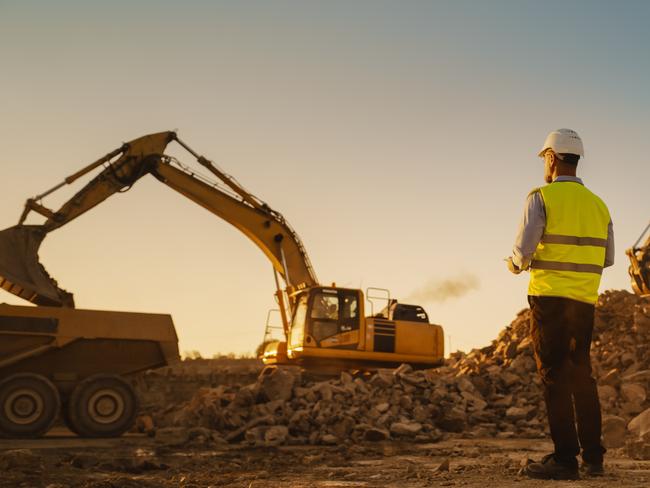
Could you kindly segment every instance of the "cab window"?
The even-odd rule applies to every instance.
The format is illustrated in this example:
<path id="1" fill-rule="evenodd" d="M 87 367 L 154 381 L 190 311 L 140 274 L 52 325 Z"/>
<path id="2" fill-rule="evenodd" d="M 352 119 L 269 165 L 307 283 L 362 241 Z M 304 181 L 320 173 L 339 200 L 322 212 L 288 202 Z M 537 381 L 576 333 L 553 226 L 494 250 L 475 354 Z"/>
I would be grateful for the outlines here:
<path id="1" fill-rule="evenodd" d="M 341 333 L 342 332 L 358 329 L 359 327 L 358 294 L 349 292 L 348 292 L 346 293 L 341 293 L 340 298 L 341 309 L 340 324 Z"/>
<path id="2" fill-rule="evenodd" d="M 337 334 L 354 330 L 359 328 L 359 317 L 358 294 L 352 291 L 336 290 L 324 290 L 313 295 L 312 308 L 310 318 L 310 333 L 317 342 Z"/>
<path id="3" fill-rule="evenodd" d="M 311 318 L 314 319 L 321 319 L 338 320 L 339 310 L 339 303 L 338 294 L 334 295 L 320 293 L 315 296 L 312 309 Z"/>
<path id="4" fill-rule="evenodd" d="M 290 344 L 294 346 L 301 345 L 304 337 L 306 320 L 307 318 L 307 311 L 308 297 L 304 294 L 299 300 L 296 308 L 294 314 L 291 326 L 290 340 Z"/>

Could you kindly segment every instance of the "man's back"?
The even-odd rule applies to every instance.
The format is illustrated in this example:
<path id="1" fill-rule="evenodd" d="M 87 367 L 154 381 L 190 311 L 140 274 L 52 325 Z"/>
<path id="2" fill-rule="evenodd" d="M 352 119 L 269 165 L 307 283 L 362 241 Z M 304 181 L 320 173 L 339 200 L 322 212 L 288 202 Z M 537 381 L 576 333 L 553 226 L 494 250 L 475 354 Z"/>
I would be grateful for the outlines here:
<path id="1" fill-rule="evenodd" d="M 589 303 L 595 303 L 603 267 L 605 263 L 610 219 L 608 209 L 601 199 L 585 187 L 579 179 L 569 179 L 563 178 L 555 181 L 539 189 L 544 209 L 545 219 L 544 229 L 531 261 L 531 276 L 528 293 L 532 296 L 561 296 Z"/>
<path id="2" fill-rule="evenodd" d="M 566 231 L 565 236 L 570 232 L 576 232 L 579 237 L 607 238 L 607 228 L 610 218 L 608 209 L 604 202 L 595 194 L 582 184 L 575 181 L 555 181 L 541 189 L 546 210 L 546 226 L 552 228 Z M 605 221 L 604 228 L 597 225 Z"/>

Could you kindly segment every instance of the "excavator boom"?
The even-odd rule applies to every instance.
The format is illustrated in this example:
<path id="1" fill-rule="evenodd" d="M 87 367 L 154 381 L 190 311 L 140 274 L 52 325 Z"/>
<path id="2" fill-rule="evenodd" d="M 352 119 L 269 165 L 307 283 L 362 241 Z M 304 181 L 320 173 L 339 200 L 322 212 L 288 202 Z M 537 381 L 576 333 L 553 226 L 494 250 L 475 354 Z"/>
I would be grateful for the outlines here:
<path id="1" fill-rule="evenodd" d="M 219 169 L 210 161 L 196 153 L 173 132 L 168 131 L 147 135 L 125 144 L 70 176 L 53 188 L 27 201 L 18 225 L 0 232 L 0 287 L 39 305 L 74 307 L 73 295 L 58 287 L 39 262 L 38 249 L 46 234 L 65 225 L 118 192 L 125 192 L 142 177 L 151 174 L 166 185 L 235 226 L 257 245 L 271 261 L 274 269 L 284 280 L 289 291 L 318 285 L 317 279 L 305 250 L 298 236 L 281 214 L 247 191 L 232 178 Z M 42 205 L 42 199 L 64 186 L 71 183 L 100 166 L 104 169 L 55 212 Z M 166 146 L 175 140 L 219 180 L 213 181 L 203 178 L 175 159 L 165 154 Z M 24 225 L 26 218 L 33 211 L 45 217 L 46 221 L 40 225 Z"/>

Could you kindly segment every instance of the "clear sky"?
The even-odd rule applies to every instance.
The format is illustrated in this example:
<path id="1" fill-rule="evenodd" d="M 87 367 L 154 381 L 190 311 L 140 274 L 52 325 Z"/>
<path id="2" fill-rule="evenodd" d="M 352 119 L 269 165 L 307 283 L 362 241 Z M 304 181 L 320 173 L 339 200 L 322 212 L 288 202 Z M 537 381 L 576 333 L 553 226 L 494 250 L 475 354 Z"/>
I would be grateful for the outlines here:
<path id="1" fill-rule="evenodd" d="M 629 288 L 625 249 L 632 245 L 650 218 L 648 202 L 650 115 L 650 2 L 640 1 L 293 1 L 110 1 L 0 1 L 0 229 L 16 224 L 24 201 L 125 142 L 151 132 L 176 129 L 185 141 L 235 176 L 249 190 L 283 213 L 301 236 L 321 281 L 349 287 L 388 287 L 394 297 L 420 297 L 433 322 L 443 325 L 454 349 L 486 346 L 525 304 L 527 276 L 512 277 L 505 268 L 527 192 L 542 183 L 543 164 L 536 156 L 548 131 L 562 127 L 575 128 L 584 139 L 586 155 L 578 170 L 587 185 L 608 203 L 615 224 L 617 264 L 605 272 L 602 288 Z M 42 261 L 63 287 L 75 293 L 78 307 L 172 313 L 184 350 L 198 350 L 204 354 L 252 352 L 262 339 L 267 310 L 274 306 L 272 268 L 262 253 L 238 231 L 149 177 L 48 237 L 41 250 Z M 427 299 L 425 292 L 455 278 L 469 282 L 467 294 L 440 302 Z M 77 187 L 44 202 L 55 207 Z M 4 292 L 0 300 L 18 304 L 20 300 Z"/>

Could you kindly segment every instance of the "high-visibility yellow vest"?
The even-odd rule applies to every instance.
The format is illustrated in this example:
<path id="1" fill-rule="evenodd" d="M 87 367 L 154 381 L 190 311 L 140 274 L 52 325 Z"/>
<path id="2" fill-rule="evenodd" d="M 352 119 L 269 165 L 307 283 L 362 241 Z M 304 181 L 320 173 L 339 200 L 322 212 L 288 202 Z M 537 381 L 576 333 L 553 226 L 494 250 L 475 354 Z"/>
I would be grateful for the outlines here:
<path id="1" fill-rule="evenodd" d="M 528 295 L 536 296 L 558 296 L 594 304 L 598 297 L 598 290 L 605 259 L 610 218 L 609 212 L 603 201 L 580 183 L 569 181 L 559 181 L 535 190 L 540 192 L 544 203 L 546 218 L 546 224 L 544 234 L 534 254 L 531 266 Z"/>

